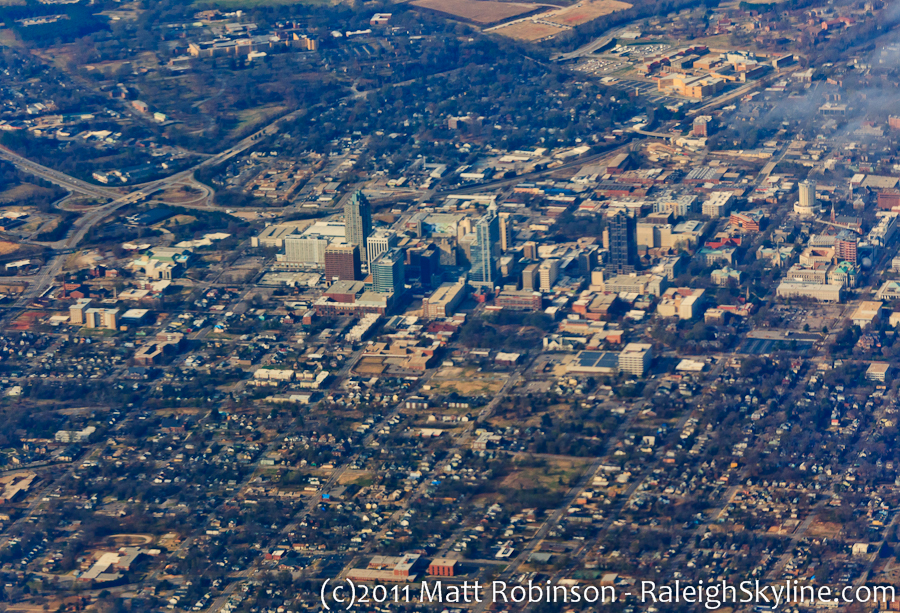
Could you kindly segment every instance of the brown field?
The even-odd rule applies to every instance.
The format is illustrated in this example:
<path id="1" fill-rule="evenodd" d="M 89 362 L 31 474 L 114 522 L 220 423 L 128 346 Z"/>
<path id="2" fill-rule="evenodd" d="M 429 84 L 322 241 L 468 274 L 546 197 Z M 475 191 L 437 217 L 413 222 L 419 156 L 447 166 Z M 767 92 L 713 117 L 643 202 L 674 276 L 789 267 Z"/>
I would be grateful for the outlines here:
<path id="1" fill-rule="evenodd" d="M 842 528 L 840 524 L 831 522 L 814 521 L 807 530 L 806 535 L 813 537 L 817 537 L 836 538 L 840 533 Z"/>
<path id="2" fill-rule="evenodd" d="M 368 357 L 364 357 L 358 361 L 356 365 L 353 367 L 353 371 L 357 373 L 371 375 L 375 375 L 383 373 L 386 367 L 382 358 L 375 356 L 370 356 Z"/>
<path id="3" fill-rule="evenodd" d="M 108 539 L 122 544 L 122 546 L 142 545 L 146 545 L 153 542 L 153 537 L 145 534 L 115 534 L 108 537 Z"/>
<path id="4" fill-rule="evenodd" d="M 50 193 L 49 189 L 28 183 L 23 183 L 9 189 L 3 190 L 0 194 L 0 202 L 7 203 L 20 201 L 31 197 L 38 196 Z"/>
<path id="5" fill-rule="evenodd" d="M 428 9 L 461 18 L 480 24 L 489 24 L 530 12 L 538 8 L 538 4 L 495 2 L 487 0 L 416 0 L 410 4 L 418 7 Z"/>
<path id="6" fill-rule="evenodd" d="M 506 376 L 499 373 L 479 373 L 473 368 L 464 369 L 457 367 L 447 367 L 438 371 L 431 381 L 431 389 L 425 393 L 432 394 L 455 392 L 463 396 L 471 396 L 485 394 L 493 394 L 501 390 L 506 380 Z"/>
<path id="7" fill-rule="evenodd" d="M 576 459 L 548 459 L 543 466 L 518 468 L 503 478 L 499 485 L 503 488 L 514 489 L 525 489 L 537 487 L 552 490 L 564 490 L 569 482 L 581 475 L 588 463 L 588 460 Z"/>
<path id="8" fill-rule="evenodd" d="M 183 191 L 180 186 L 165 190 L 162 194 L 155 198 L 172 204 L 177 204 L 192 203 L 204 199 L 205 195 L 199 190 L 193 190 L 189 192 Z"/>
<path id="9" fill-rule="evenodd" d="M 197 220 L 197 218 L 193 216 L 189 215 L 177 215 L 164 222 L 161 222 L 160 226 L 164 225 L 173 226 L 190 224 Z"/>
<path id="10" fill-rule="evenodd" d="M 20 246 L 16 243 L 8 241 L 0 241 L 0 255 L 8 255 L 18 250 Z"/>
<path id="11" fill-rule="evenodd" d="M 12 329 L 17 330 L 31 330 L 38 321 L 48 315 L 48 312 L 38 311 L 26 311 L 14 320 L 11 326 Z"/>
<path id="12" fill-rule="evenodd" d="M 584 0 L 584 1 L 548 15 L 544 20 L 568 26 L 576 26 L 587 22 L 602 16 L 631 8 L 631 4 L 617 0 Z"/>
<path id="13" fill-rule="evenodd" d="M 518 40 L 533 42 L 542 40 L 557 35 L 569 28 L 580 25 L 602 16 L 631 8 L 631 4 L 617 0 L 584 0 L 577 4 L 562 9 L 541 14 L 540 18 L 543 23 L 537 23 L 529 19 L 518 21 L 507 26 L 499 26 L 491 31 Z M 560 24 L 558 29 L 551 24 Z"/>
<path id="14" fill-rule="evenodd" d="M 347 485 L 359 481 L 370 480 L 372 475 L 371 471 L 361 470 L 346 470 L 338 480 L 338 485 Z"/>
<path id="15" fill-rule="evenodd" d="M 238 122 L 235 127 L 231 130 L 231 135 L 234 136 L 248 130 L 269 122 L 288 108 L 283 106 L 271 105 L 243 110 L 237 113 Z"/>
<path id="16" fill-rule="evenodd" d="M 493 31 L 499 34 L 518 40 L 522 40 L 532 42 L 541 40 L 548 37 L 554 36 L 564 31 L 564 29 L 552 26 L 542 23 L 536 23 L 525 20 Z"/>

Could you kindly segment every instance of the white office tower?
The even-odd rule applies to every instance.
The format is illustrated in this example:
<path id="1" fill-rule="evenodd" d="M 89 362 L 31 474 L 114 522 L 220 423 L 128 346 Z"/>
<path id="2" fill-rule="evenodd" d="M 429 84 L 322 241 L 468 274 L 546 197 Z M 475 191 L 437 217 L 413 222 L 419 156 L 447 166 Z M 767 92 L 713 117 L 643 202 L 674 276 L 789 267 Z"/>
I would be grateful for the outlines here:
<path id="1" fill-rule="evenodd" d="M 396 245 L 396 233 L 390 230 L 381 229 L 374 232 L 368 236 L 366 250 L 368 269 L 371 273 L 372 267 L 372 263 L 382 254 L 388 251 Z"/>

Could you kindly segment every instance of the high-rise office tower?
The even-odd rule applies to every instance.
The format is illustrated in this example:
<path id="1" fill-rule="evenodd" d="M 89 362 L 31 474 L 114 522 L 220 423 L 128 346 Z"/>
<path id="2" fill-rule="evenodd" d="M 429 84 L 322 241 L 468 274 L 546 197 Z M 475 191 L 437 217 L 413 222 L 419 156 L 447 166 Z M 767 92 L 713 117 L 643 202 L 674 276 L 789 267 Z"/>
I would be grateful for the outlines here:
<path id="1" fill-rule="evenodd" d="M 620 211 L 608 218 L 609 262 L 607 269 L 618 274 L 626 274 L 634 271 L 637 263 L 637 253 L 634 220 L 622 211 Z"/>
<path id="2" fill-rule="evenodd" d="M 366 255 L 367 238 L 371 234 L 372 226 L 372 219 L 371 206 L 362 191 L 358 190 L 351 195 L 344 206 L 345 230 L 346 242 L 359 246 L 361 257 Z"/>
<path id="3" fill-rule="evenodd" d="M 358 280 L 362 279 L 359 252 L 359 247 L 355 245 L 345 244 L 332 244 L 326 248 L 324 254 L 325 274 L 326 278 L 329 282 L 335 279 L 342 280 Z"/>
<path id="4" fill-rule="evenodd" d="M 394 248 L 376 257 L 372 264 L 373 290 L 379 293 L 394 293 L 395 300 L 401 296 L 404 292 L 405 274 L 404 269 L 405 255 L 402 249 Z"/>
<path id="5" fill-rule="evenodd" d="M 539 288 L 539 283 L 540 273 L 539 269 L 540 265 L 539 263 L 532 263 L 525 267 L 522 274 L 522 290 L 534 291 Z"/>
<path id="6" fill-rule="evenodd" d="M 548 259 L 540 263 L 539 270 L 540 291 L 545 292 L 550 292 L 559 275 L 559 259 Z"/>
<path id="7" fill-rule="evenodd" d="M 500 235 L 501 251 L 505 253 L 512 247 L 513 241 L 513 237 L 512 233 L 513 225 L 512 219 L 508 216 L 500 216 Z"/>
<path id="8" fill-rule="evenodd" d="M 499 219 L 495 209 L 489 209 L 487 213 L 476 222 L 474 230 L 475 240 L 471 250 L 471 260 L 470 279 L 473 284 L 491 287 L 498 281 L 497 264 L 499 253 L 500 230 Z"/>
<path id="9" fill-rule="evenodd" d="M 589 278 L 592 271 L 597 265 L 597 252 L 595 246 L 581 251 L 578 255 L 578 270 L 580 275 L 586 278 Z"/>
<path id="10" fill-rule="evenodd" d="M 416 279 L 424 288 L 437 287 L 440 283 L 440 250 L 432 243 L 422 243 L 415 246 L 406 248 L 406 258 L 405 277 L 407 281 L 411 283 Z"/>
<path id="11" fill-rule="evenodd" d="M 394 247 L 396 243 L 396 233 L 390 230 L 379 229 L 369 235 L 367 239 L 366 253 L 369 270 L 371 272 L 372 263 L 378 256 Z"/>

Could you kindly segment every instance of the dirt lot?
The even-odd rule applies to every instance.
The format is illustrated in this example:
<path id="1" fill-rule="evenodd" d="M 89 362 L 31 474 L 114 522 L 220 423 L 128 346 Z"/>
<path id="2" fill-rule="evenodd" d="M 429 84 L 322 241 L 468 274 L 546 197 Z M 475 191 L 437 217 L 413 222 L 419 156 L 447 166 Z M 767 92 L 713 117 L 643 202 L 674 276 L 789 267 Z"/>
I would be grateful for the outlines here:
<path id="1" fill-rule="evenodd" d="M 379 357 L 373 357 L 362 357 L 354 367 L 353 371 L 360 374 L 375 375 L 383 373 L 385 369 L 384 360 Z"/>
<path id="2" fill-rule="evenodd" d="M 582 24 L 602 16 L 631 8 L 631 4 L 615 0 L 586 0 L 557 12 L 547 15 L 543 19 L 550 22 L 568 26 L 574 26 Z"/>
<path id="3" fill-rule="evenodd" d="M 410 4 L 415 6 L 432 10 L 468 20 L 480 24 L 490 24 L 533 11 L 539 7 L 533 4 L 504 2 L 494 2 L 487 0 L 416 0 Z"/>
<path id="4" fill-rule="evenodd" d="M 48 315 L 48 313 L 43 311 L 26 311 L 16 318 L 10 327 L 15 330 L 31 330 L 38 321 Z"/>
<path id="5" fill-rule="evenodd" d="M 541 22 L 539 23 L 530 18 L 512 23 L 510 25 L 497 27 L 493 32 L 518 40 L 534 42 L 546 39 L 559 34 L 567 29 L 587 22 L 602 16 L 631 8 L 631 4 L 617 0 L 585 0 L 574 5 L 560 10 L 543 13 L 539 15 Z M 551 24 L 559 24 L 559 29 Z"/>
<path id="6" fill-rule="evenodd" d="M 370 471 L 362 470 L 346 470 L 338 480 L 338 485 L 346 485 L 360 481 L 361 482 L 372 481 L 372 475 Z"/>
<path id="7" fill-rule="evenodd" d="M 206 196 L 199 190 L 192 189 L 189 191 L 185 191 L 180 186 L 168 189 L 160 195 L 155 196 L 155 199 L 160 200 L 172 204 L 194 203 L 203 200 Z"/>
<path id="8" fill-rule="evenodd" d="M 807 530 L 806 535 L 812 537 L 818 537 L 835 538 L 841 533 L 841 525 L 833 522 L 828 522 L 814 521 Z"/>
<path id="9" fill-rule="evenodd" d="M 122 546 L 134 546 L 147 545 L 153 542 L 154 538 L 153 536 L 142 534 L 118 534 L 107 537 L 110 540 L 114 541 Z"/>
<path id="10" fill-rule="evenodd" d="M 564 31 L 564 29 L 541 23 L 537 23 L 527 20 L 514 23 L 493 31 L 496 33 L 518 40 L 533 42 L 554 36 Z"/>

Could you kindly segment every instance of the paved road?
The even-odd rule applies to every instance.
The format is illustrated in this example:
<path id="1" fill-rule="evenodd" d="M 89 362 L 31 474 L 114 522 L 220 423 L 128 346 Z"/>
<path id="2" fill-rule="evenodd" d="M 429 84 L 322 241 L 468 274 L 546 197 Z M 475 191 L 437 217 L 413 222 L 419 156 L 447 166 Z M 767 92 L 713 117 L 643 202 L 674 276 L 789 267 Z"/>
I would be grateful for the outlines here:
<path id="1" fill-rule="evenodd" d="M 114 189 L 97 186 L 65 174 L 24 158 L 3 147 L 0 147 L 0 157 L 16 165 L 19 169 L 50 181 L 68 190 L 101 199 L 106 200 L 119 197 L 122 193 Z"/>
<path id="2" fill-rule="evenodd" d="M 577 59 L 586 55 L 591 55 L 600 49 L 614 41 L 616 37 L 627 28 L 624 28 L 610 32 L 606 35 L 591 42 L 571 52 L 559 54 L 550 59 L 559 62 L 563 62 L 574 59 Z"/>

